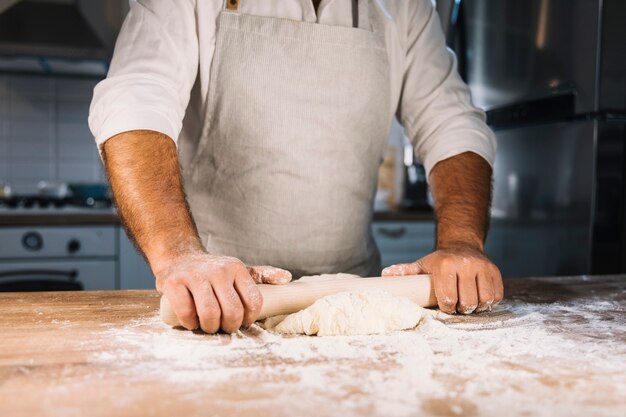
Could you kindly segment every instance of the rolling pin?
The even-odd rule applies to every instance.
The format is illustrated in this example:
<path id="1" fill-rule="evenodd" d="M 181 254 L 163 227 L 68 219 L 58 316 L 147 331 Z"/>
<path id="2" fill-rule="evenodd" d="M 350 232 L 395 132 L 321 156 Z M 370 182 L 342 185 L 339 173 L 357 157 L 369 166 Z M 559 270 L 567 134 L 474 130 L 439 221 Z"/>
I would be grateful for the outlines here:
<path id="1" fill-rule="evenodd" d="M 299 311 L 311 305 L 317 300 L 328 295 L 349 291 L 385 291 L 393 295 L 407 298 L 423 307 L 432 307 L 437 305 L 434 289 L 430 275 L 411 275 L 413 276 L 390 277 L 352 278 L 333 280 L 325 280 L 295 281 L 282 285 L 259 284 L 257 285 L 263 297 L 263 302 L 258 321 L 276 315 L 289 314 Z M 162 295 L 160 303 L 160 316 L 163 322 L 174 327 L 180 324 L 166 297 Z"/>

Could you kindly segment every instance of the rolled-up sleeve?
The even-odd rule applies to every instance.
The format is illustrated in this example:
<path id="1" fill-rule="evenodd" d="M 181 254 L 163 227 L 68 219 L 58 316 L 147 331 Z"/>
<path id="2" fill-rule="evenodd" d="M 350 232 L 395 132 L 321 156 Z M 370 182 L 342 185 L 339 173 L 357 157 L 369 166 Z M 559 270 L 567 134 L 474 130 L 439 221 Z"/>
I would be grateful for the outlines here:
<path id="1" fill-rule="evenodd" d="M 473 152 L 483 157 L 489 164 L 493 165 L 496 149 L 495 136 L 486 124 L 484 112 L 472 105 L 469 89 L 458 74 L 456 58 L 452 51 L 446 48 L 444 35 L 432 2 L 427 0 L 410 1 L 405 50 L 405 66 L 400 99 L 397 115 L 414 147 L 417 159 L 424 165 L 427 175 L 437 162 L 468 151 Z"/>
<path id="2" fill-rule="evenodd" d="M 199 58 L 195 16 L 195 1 L 185 0 L 177 1 L 163 0 L 130 1 L 130 10 L 118 37 L 113 58 L 107 78 L 96 86 L 90 109 L 89 126 L 99 146 L 114 135 L 131 130 L 153 130 L 163 133 L 176 141 L 182 128 L 182 123 L 192 87 L 197 74 Z"/>

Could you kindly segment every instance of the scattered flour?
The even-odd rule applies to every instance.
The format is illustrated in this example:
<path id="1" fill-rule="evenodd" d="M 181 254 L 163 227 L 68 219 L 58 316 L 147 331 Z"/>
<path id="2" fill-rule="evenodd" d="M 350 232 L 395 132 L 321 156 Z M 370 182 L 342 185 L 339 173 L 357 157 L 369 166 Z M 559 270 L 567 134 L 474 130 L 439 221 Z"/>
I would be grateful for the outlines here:
<path id="1" fill-rule="evenodd" d="M 256 325 L 234 335 L 208 335 L 172 329 L 161 323 L 157 316 L 134 322 L 123 328 L 111 328 L 104 331 L 115 348 L 93 355 L 92 361 L 113 366 L 133 378 L 155 378 L 174 384 L 201 385 L 205 391 L 189 401 L 201 401 L 209 387 L 228 387 L 240 393 L 250 384 L 266 394 L 245 399 L 240 396 L 219 400 L 235 409 L 253 411 L 277 400 L 292 415 L 330 415 L 340 410 L 343 417 L 367 414 L 388 416 L 449 415 L 618 416 L 626 408 L 626 323 L 624 306 L 618 302 L 597 301 L 573 305 L 551 304 L 539 305 L 510 301 L 498 307 L 490 314 L 467 317 L 449 317 L 442 322 L 428 315 L 415 330 L 370 336 L 284 337 L 265 330 Z M 608 343 L 598 336 L 609 334 L 616 343 Z M 606 311 L 612 311 L 617 317 L 612 321 Z"/>

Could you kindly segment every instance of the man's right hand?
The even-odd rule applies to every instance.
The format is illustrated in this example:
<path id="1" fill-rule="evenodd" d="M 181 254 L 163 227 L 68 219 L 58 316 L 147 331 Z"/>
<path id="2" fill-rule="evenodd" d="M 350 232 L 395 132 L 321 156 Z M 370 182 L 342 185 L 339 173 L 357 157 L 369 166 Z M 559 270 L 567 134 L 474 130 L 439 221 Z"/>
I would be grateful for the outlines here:
<path id="1" fill-rule="evenodd" d="M 190 254 L 181 254 L 166 262 L 164 267 L 155 270 L 157 290 L 167 297 L 180 323 L 189 330 L 200 328 L 207 333 L 215 333 L 220 329 L 227 333 L 236 332 L 240 327 L 252 324 L 258 317 L 262 304 L 262 296 L 255 283 L 270 283 L 281 284 L 291 281 L 291 275 L 288 271 L 267 266 L 247 268 L 238 258 L 212 255 L 201 252 L 195 252 Z"/>
<path id="2" fill-rule="evenodd" d="M 247 268 L 240 260 L 230 257 L 206 254 L 185 198 L 176 147 L 173 140 L 159 132 L 147 131 L 130 131 L 116 135 L 105 142 L 102 148 L 103 157 L 118 211 L 125 228 L 146 257 L 156 277 L 157 289 L 167 297 L 180 323 L 189 330 L 200 328 L 209 334 L 221 330 L 228 333 L 236 332 L 241 326 L 253 323 L 260 313 L 263 298 L 254 283 L 280 284 L 291 281 L 291 275 L 288 271 L 267 266 Z"/>

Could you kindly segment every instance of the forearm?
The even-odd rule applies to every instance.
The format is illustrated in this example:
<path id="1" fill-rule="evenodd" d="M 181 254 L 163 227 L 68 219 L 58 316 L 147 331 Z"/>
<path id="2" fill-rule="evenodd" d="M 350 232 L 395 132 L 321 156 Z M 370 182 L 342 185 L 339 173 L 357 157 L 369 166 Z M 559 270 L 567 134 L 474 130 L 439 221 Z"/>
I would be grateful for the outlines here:
<path id="1" fill-rule="evenodd" d="M 489 220 L 489 211 L 491 199 L 491 185 L 492 171 L 490 165 L 481 157 L 475 153 L 467 152 L 442 161 L 434 166 L 429 177 L 431 188 L 435 202 L 435 210 L 437 221 L 437 249 L 444 249 L 459 243 L 472 245 L 483 251 Z"/>
<path id="2" fill-rule="evenodd" d="M 285 283 L 291 279 L 291 274 L 287 271 L 269 267 L 255 267 L 250 270 L 239 260 L 231 257 L 207 254 L 200 240 L 184 194 L 176 148 L 175 144 L 168 136 L 152 131 L 131 131 L 113 137 L 106 141 L 103 148 L 104 161 L 119 212 L 126 229 L 146 256 L 156 277 L 156 287 L 169 301 L 181 324 L 188 329 L 196 329 L 199 325 L 206 333 L 215 333 L 220 329 L 228 333 L 236 332 L 243 325 L 250 325 L 258 318 L 262 304 L 262 297 L 255 283 Z"/>
<path id="3" fill-rule="evenodd" d="M 130 131 L 115 136 L 104 142 L 103 153 L 106 169 L 118 211 L 125 227 L 147 258 L 153 270 L 161 268 L 173 257 L 186 252 L 204 250 L 188 207 L 184 193 L 175 143 L 168 137 L 155 131 Z"/>

